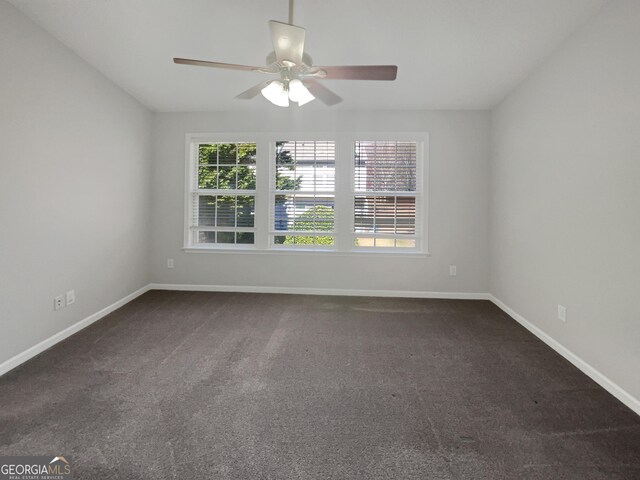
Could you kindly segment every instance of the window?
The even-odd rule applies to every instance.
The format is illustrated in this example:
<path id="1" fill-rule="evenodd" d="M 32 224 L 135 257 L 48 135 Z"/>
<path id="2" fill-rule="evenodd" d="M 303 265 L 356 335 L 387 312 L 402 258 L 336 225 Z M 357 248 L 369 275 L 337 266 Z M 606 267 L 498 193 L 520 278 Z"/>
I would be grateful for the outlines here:
<path id="1" fill-rule="evenodd" d="M 271 242 L 274 247 L 294 247 L 310 249 L 331 249 L 335 244 L 334 236 L 335 184 L 335 141 L 276 141 L 274 148 L 273 189 L 271 205 Z"/>
<path id="2" fill-rule="evenodd" d="M 422 188 L 428 163 L 423 156 L 428 150 L 428 135 L 419 133 L 359 134 L 342 133 L 314 133 L 195 134 L 187 136 L 184 247 L 189 251 L 317 252 L 321 254 L 328 252 L 359 254 L 420 254 L 426 252 L 426 195 Z"/>
<path id="3" fill-rule="evenodd" d="M 191 245 L 248 246 L 255 244 L 255 236 L 256 162 L 256 143 L 198 143 L 192 146 L 192 155 L 198 162 L 192 169 L 189 236 Z"/>
<path id="4" fill-rule="evenodd" d="M 354 247 L 372 249 L 415 249 L 419 246 L 416 226 L 417 212 L 417 143 L 413 141 L 356 141 L 354 147 L 354 198 L 353 202 L 354 222 Z"/>

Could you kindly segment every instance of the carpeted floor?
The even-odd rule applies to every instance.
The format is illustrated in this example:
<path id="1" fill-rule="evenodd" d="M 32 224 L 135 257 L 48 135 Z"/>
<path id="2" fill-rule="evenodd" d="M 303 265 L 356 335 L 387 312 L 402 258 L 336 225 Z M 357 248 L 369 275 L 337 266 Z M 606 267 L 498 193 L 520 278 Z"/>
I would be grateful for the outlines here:
<path id="1" fill-rule="evenodd" d="M 640 418 L 489 302 L 151 291 L 0 379 L 0 455 L 48 454 L 70 456 L 75 478 L 92 479 L 367 479 L 551 479 L 640 479 Z"/>

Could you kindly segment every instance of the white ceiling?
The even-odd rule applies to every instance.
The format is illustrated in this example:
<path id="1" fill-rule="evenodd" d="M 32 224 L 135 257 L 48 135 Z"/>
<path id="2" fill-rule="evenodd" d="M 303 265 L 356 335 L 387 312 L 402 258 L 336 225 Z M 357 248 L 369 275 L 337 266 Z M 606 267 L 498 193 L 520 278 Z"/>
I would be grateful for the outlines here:
<path id="1" fill-rule="evenodd" d="M 296 0 L 294 23 L 307 29 L 306 51 L 311 54 L 316 65 L 365 64 L 397 64 L 399 69 L 397 82 L 327 81 L 323 82 L 346 100 L 333 109 L 483 109 L 494 106 L 564 39 L 598 10 L 606 0 Z M 233 99 L 235 95 L 264 79 L 262 74 L 174 65 L 173 56 L 263 66 L 266 54 L 271 50 L 267 20 L 287 20 L 288 0 L 9 0 L 13 4 L 112 80 L 154 111 L 214 111 L 276 108 L 259 96 L 250 101 Z M 327 109 L 316 101 L 303 108 L 308 109 Z"/>

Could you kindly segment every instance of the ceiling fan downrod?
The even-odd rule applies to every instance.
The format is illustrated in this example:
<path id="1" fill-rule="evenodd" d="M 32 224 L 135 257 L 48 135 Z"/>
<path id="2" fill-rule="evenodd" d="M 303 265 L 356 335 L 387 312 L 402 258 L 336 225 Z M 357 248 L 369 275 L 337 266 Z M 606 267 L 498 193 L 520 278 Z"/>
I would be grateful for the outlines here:
<path id="1" fill-rule="evenodd" d="M 288 19 L 288 23 L 291 25 L 293 25 L 293 16 L 294 0 L 289 0 L 289 6 Z"/>

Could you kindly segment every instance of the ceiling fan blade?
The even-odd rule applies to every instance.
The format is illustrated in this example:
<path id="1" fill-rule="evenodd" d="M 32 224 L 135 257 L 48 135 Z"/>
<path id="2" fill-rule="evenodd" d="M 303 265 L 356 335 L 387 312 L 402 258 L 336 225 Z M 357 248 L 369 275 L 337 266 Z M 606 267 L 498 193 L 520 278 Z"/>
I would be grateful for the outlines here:
<path id="1" fill-rule="evenodd" d="M 241 99 L 251 99 L 258 95 L 271 81 L 264 81 L 252 87 L 236 96 L 236 98 Z"/>
<path id="2" fill-rule="evenodd" d="M 264 71 L 264 67 L 259 67 L 233 64 L 214 62 L 197 60 L 180 58 L 173 58 L 174 63 L 179 64 L 208 67 L 228 69 L 236 70 L 251 71 Z"/>
<path id="3" fill-rule="evenodd" d="M 325 104 L 331 106 L 341 102 L 342 98 L 326 87 L 313 79 L 307 78 L 303 80 L 303 83 L 315 98 L 316 98 Z"/>
<path id="4" fill-rule="evenodd" d="M 308 73 L 319 78 L 353 80 L 375 80 L 392 81 L 396 79 L 398 67 L 394 65 L 362 65 L 358 66 L 326 66 L 318 67 L 314 66 Z"/>
<path id="5" fill-rule="evenodd" d="M 274 51 L 279 62 L 288 61 L 292 62 L 297 65 L 302 64 L 302 60 L 304 49 L 305 33 L 305 29 L 300 27 L 272 20 L 269 23 Z"/>

